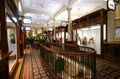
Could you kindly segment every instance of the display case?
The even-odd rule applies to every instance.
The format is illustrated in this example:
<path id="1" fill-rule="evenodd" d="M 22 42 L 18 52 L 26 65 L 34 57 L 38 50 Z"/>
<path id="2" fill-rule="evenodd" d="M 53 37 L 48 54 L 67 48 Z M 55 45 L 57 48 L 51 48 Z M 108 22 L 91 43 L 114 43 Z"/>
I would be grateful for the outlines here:
<path id="1" fill-rule="evenodd" d="M 56 42 L 60 44 L 64 44 L 66 42 L 68 38 L 67 27 L 64 27 L 60 26 L 62 27 L 57 27 L 55 30 L 55 32 Z"/>
<path id="2" fill-rule="evenodd" d="M 100 29 L 100 25 L 99 24 L 97 25 L 91 26 L 83 28 L 77 29 L 77 43 L 78 45 L 82 45 L 96 49 L 96 54 L 100 54 L 99 55 L 101 54 L 101 49 L 100 51 L 101 45 L 101 41 L 100 37 L 101 39 L 100 35 L 101 35 Z"/>
<path id="3" fill-rule="evenodd" d="M 96 51 L 97 56 L 101 56 L 99 57 L 103 56 L 102 49 L 103 46 L 102 46 L 105 41 L 107 41 L 107 10 L 103 9 L 100 9 L 100 10 L 93 12 L 87 15 L 81 17 L 73 21 L 72 22 L 72 31 L 73 37 L 72 35 L 73 39 L 72 37 L 72 42 L 75 42 L 76 40 L 78 46 L 79 45 L 83 45 L 94 48 L 95 50 L 96 48 L 97 53 Z"/>

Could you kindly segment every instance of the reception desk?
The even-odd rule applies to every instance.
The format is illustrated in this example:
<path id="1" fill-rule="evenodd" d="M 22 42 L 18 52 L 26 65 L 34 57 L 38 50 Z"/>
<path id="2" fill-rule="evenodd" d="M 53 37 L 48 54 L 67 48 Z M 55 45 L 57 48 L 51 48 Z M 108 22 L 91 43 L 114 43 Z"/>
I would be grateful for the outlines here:
<path id="1" fill-rule="evenodd" d="M 103 55 L 104 59 L 106 59 L 110 61 L 111 62 L 113 62 L 117 64 L 120 64 L 119 62 L 120 60 L 120 42 L 110 42 L 108 43 L 104 43 L 103 46 Z"/>

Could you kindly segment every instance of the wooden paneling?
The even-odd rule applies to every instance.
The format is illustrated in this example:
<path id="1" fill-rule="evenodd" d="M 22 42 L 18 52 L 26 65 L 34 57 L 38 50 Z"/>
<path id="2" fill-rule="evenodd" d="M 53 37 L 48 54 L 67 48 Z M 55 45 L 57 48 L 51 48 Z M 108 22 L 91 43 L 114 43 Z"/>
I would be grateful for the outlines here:
<path id="1" fill-rule="evenodd" d="M 103 49 L 103 53 L 104 59 L 106 59 L 114 63 L 119 64 L 120 64 L 119 62 L 120 60 L 120 43 L 116 44 L 117 43 L 105 43 Z"/>
<path id="2" fill-rule="evenodd" d="M 72 27 L 73 29 L 77 29 L 80 28 L 94 25 L 98 24 L 102 24 L 102 22 L 105 24 L 106 24 L 107 20 L 107 10 L 102 9 L 100 10 L 99 10 L 84 16 L 72 21 Z M 103 21 L 100 20 L 102 19 Z"/>

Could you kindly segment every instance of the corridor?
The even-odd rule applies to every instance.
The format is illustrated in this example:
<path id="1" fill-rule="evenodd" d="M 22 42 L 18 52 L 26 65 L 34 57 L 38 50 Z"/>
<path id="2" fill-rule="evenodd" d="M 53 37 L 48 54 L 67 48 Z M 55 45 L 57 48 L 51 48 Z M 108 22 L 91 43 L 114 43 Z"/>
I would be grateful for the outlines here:
<path id="1" fill-rule="evenodd" d="M 46 68 L 40 59 L 40 51 L 36 49 L 32 48 L 28 48 L 30 49 L 26 49 L 25 52 L 24 60 L 22 70 L 21 78 L 19 79 L 53 79 L 48 72 Z"/>

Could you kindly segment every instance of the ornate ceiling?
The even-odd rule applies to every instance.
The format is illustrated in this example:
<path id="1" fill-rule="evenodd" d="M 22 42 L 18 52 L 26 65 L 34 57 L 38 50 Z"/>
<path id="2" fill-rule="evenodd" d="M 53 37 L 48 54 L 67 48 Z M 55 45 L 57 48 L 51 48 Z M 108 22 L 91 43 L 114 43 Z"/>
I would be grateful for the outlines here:
<path id="1" fill-rule="evenodd" d="M 62 21 L 65 20 L 67 21 L 68 16 L 67 13 L 67 8 L 72 8 L 71 13 L 71 19 L 73 20 L 80 17 L 85 15 L 89 13 L 102 8 L 106 8 L 106 4 L 105 0 L 22 0 L 21 2 L 23 10 L 22 15 L 28 17 L 30 17 L 32 20 L 32 24 L 25 25 L 27 24 L 24 25 L 26 26 L 44 26 L 44 24 L 46 25 L 48 24 L 52 26 L 52 23 L 54 22 L 50 22 L 54 19 L 56 20 L 56 24 L 58 20 L 60 22 L 58 22 L 59 24 L 62 19 Z"/>

